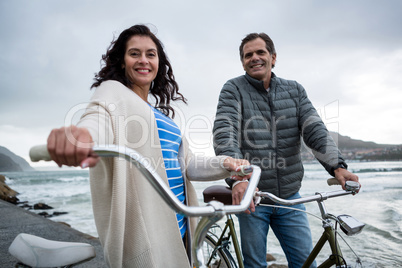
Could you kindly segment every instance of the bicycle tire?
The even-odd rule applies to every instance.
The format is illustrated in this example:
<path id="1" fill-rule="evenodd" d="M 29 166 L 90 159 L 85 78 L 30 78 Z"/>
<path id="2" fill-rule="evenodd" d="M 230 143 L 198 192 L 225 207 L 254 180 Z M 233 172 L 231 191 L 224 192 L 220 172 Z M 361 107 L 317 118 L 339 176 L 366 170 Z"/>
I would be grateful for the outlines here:
<path id="1" fill-rule="evenodd" d="M 209 262 L 208 268 L 237 268 L 237 266 L 234 261 L 233 257 L 227 249 L 223 247 L 216 249 L 217 242 L 213 237 L 208 234 L 207 235 L 204 240 L 203 244 L 204 256 L 205 264 L 208 264 L 208 262 L 211 258 L 210 264 Z"/>

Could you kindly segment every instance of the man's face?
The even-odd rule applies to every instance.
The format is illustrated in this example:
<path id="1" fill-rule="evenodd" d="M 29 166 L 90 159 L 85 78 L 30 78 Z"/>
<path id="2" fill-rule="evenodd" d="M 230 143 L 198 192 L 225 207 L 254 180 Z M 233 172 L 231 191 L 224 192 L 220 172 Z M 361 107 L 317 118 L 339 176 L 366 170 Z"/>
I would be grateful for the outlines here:
<path id="1" fill-rule="evenodd" d="M 258 80 L 264 81 L 264 84 L 269 83 L 271 76 L 272 65 L 275 64 L 276 59 L 276 55 L 272 55 L 267 51 L 265 40 L 258 38 L 253 40 L 246 43 L 243 48 L 243 55 L 242 61 L 243 67 L 247 74 L 254 78 Z"/>

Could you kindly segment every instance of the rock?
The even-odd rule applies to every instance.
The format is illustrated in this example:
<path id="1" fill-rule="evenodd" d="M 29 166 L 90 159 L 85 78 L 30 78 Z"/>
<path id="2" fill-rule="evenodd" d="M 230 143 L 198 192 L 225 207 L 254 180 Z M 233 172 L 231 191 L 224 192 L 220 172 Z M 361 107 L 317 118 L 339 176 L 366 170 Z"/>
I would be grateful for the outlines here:
<path id="1" fill-rule="evenodd" d="M 19 207 L 24 208 L 29 210 L 33 208 L 34 207 L 26 203 L 23 203 L 21 206 L 19 203 Z"/>
<path id="2" fill-rule="evenodd" d="M 48 214 L 50 213 L 43 211 L 45 212 L 41 212 L 37 214 L 46 218 L 48 218 L 61 215 L 69 213 L 67 212 L 53 212 L 53 214 Z"/>
<path id="3" fill-rule="evenodd" d="M 11 203 L 16 204 L 19 202 L 19 199 L 16 197 L 19 193 L 10 188 L 5 182 L 5 176 L 1 175 L 0 176 L 0 199 L 4 200 Z"/>
<path id="4" fill-rule="evenodd" d="M 57 216 L 61 215 L 68 214 L 68 212 L 59 212 L 55 211 L 54 213 L 53 211 L 53 216 Z"/>
<path id="5" fill-rule="evenodd" d="M 65 222 L 57 222 L 64 225 L 65 225 L 69 227 L 71 227 L 71 225 Z"/>
<path id="6" fill-rule="evenodd" d="M 46 212 L 41 212 L 37 214 L 46 218 L 49 218 L 53 216 L 49 214 Z"/>
<path id="7" fill-rule="evenodd" d="M 267 262 L 274 261 L 277 259 L 272 255 L 268 253 L 266 255 L 266 260 Z"/>
<path id="8" fill-rule="evenodd" d="M 36 203 L 38 204 L 34 204 L 34 209 L 37 210 L 53 209 L 54 208 L 50 206 L 43 203 Z"/>
<path id="9" fill-rule="evenodd" d="M 273 263 L 275 264 L 268 265 L 267 268 L 285 268 L 289 267 L 287 265 L 277 264 Z M 272 255 L 268 253 L 266 255 L 266 261 L 269 262 L 276 261 L 276 258 Z"/>
<path id="10" fill-rule="evenodd" d="M 266 268 L 288 268 L 288 266 L 287 265 L 277 264 L 273 264 L 271 265 L 270 265 Z"/>

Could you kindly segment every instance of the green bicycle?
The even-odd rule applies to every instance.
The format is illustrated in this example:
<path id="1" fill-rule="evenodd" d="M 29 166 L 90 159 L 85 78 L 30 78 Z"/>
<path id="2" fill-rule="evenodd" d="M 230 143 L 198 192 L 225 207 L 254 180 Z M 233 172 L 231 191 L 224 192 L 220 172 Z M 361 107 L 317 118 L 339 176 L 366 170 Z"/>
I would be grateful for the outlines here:
<path id="1" fill-rule="evenodd" d="M 345 259 L 343 255 L 339 244 L 338 237 L 341 237 L 337 227 L 339 226 L 342 231 L 348 236 L 357 234 L 361 232 L 365 225 L 352 217 L 348 215 L 342 215 L 336 216 L 329 213 L 326 208 L 324 202 L 327 199 L 347 195 L 356 194 L 360 187 L 359 183 L 348 181 L 346 185 L 346 190 L 317 193 L 311 196 L 302 197 L 298 199 L 290 200 L 281 199 L 270 193 L 264 192 L 256 192 L 255 197 L 268 198 L 278 204 L 287 206 L 316 201 L 320 210 L 323 230 L 321 237 L 317 242 L 310 255 L 304 263 L 303 267 L 309 267 L 317 257 L 326 243 L 330 244 L 331 253 L 326 260 L 316 266 L 322 268 L 335 266 L 338 267 L 351 267 Z M 226 223 L 218 236 L 213 228 L 221 228 L 215 225 L 209 231 L 204 241 L 205 262 L 208 267 L 215 268 L 221 267 L 224 268 L 228 267 L 243 268 L 243 261 L 241 256 L 241 252 L 232 217 L 227 214 Z M 226 205 L 230 205 L 232 201 L 231 198 L 231 190 L 227 187 L 219 185 L 217 186 L 211 186 L 204 190 L 204 202 L 208 202 L 212 200 L 220 201 Z M 328 185 L 336 184 L 336 179 L 328 179 Z M 362 266 L 361 261 L 355 252 L 356 258 L 356 264 Z M 232 255 L 231 251 L 235 253 L 237 262 Z"/>

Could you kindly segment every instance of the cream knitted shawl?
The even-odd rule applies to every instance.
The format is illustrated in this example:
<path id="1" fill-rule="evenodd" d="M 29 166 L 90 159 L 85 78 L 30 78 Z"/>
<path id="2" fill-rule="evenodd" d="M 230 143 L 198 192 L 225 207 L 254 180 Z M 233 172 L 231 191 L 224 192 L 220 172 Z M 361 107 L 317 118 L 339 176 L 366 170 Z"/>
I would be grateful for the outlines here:
<path id="1" fill-rule="evenodd" d="M 99 237 L 104 249 L 105 260 L 110 267 L 156 267 L 173 268 L 190 267 L 184 246 L 181 239 L 175 214 L 171 208 L 167 206 L 138 170 L 121 159 L 103 158 L 96 167 L 90 170 L 90 180 L 94 217 Z M 136 150 L 145 157 L 163 179 L 167 181 L 154 114 L 147 103 L 131 90 L 117 81 L 105 81 L 97 88 L 78 126 L 88 128 L 96 145 L 112 144 L 129 147 Z M 219 163 L 223 156 L 210 158 L 200 157 L 195 157 L 188 148 L 187 141 L 183 138 L 179 153 L 179 158 L 186 183 L 188 205 L 197 205 L 196 193 L 189 180 L 218 180 L 229 176 L 228 172 L 220 167 Z M 191 219 L 191 230 L 198 219 Z"/>

